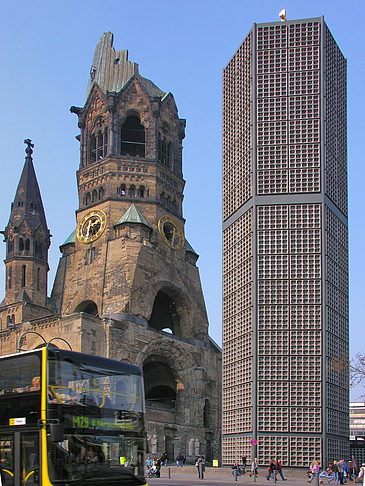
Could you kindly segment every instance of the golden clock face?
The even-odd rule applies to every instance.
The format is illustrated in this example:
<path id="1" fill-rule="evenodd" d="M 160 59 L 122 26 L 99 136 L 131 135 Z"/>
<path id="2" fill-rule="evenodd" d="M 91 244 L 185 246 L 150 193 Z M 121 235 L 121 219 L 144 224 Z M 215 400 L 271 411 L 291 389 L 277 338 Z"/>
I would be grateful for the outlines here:
<path id="1" fill-rule="evenodd" d="M 103 233 L 105 229 L 106 225 L 106 216 L 104 212 L 100 210 L 92 210 L 85 215 L 79 223 L 77 227 L 77 239 L 82 243 L 88 244 L 93 242 L 99 238 Z"/>
<path id="2" fill-rule="evenodd" d="M 170 216 L 165 215 L 160 218 L 158 222 L 158 229 L 161 237 L 165 244 L 170 248 L 174 250 L 180 250 L 184 247 L 185 241 L 183 232 L 179 224 L 175 219 Z"/>

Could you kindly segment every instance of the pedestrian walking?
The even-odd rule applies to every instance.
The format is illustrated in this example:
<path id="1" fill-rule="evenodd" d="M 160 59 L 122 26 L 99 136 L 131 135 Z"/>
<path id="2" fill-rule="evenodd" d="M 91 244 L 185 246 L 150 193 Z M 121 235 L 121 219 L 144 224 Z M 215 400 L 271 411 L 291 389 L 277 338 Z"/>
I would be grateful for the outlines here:
<path id="1" fill-rule="evenodd" d="M 274 478 L 275 464 L 274 460 L 270 460 L 268 467 L 268 474 L 266 478 L 268 481 L 270 478 Z"/>
<path id="2" fill-rule="evenodd" d="M 277 459 L 275 466 L 275 480 L 278 473 L 283 481 L 284 481 L 287 479 L 283 476 L 281 460 L 282 459 L 278 458 Z"/>
<path id="3" fill-rule="evenodd" d="M 311 465 L 311 473 L 312 473 L 310 478 L 309 478 L 307 482 L 311 482 L 319 475 L 320 471 L 319 462 L 316 460 L 314 460 Z"/>
<path id="4" fill-rule="evenodd" d="M 252 478 L 253 474 L 256 479 L 258 475 L 258 458 L 256 458 L 252 461 L 251 467 L 250 478 L 251 476 Z"/>
<path id="5" fill-rule="evenodd" d="M 198 473 L 198 478 L 200 479 L 204 479 L 205 463 L 204 456 L 198 456 L 196 460 L 195 466 L 197 467 Z"/>

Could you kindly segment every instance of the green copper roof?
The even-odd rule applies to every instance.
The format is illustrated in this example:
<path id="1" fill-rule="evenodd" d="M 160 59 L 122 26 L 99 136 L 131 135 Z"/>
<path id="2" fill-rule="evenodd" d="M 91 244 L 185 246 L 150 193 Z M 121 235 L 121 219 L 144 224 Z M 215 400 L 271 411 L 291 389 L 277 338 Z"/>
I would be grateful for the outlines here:
<path id="1" fill-rule="evenodd" d="M 142 224 L 148 227 L 149 228 L 151 228 L 147 221 L 146 220 L 135 205 L 136 204 L 132 204 L 118 222 L 117 224 L 130 223 L 137 223 Z"/>
<path id="2" fill-rule="evenodd" d="M 74 243 L 75 243 L 76 239 L 76 228 L 69 236 L 66 240 L 61 246 L 63 246 L 67 244 Z"/>

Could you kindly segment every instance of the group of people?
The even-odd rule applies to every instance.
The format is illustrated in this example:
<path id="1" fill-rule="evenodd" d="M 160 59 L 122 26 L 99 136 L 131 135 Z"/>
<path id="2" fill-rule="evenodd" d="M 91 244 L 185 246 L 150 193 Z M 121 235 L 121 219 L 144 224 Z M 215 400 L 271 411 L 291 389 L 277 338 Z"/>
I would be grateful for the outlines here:
<path id="1" fill-rule="evenodd" d="M 161 465 L 167 465 L 167 455 L 168 454 L 164 453 L 161 458 L 153 458 L 153 459 L 149 456 L 147 457 L 146 462 L 146 476 L 149 477 L 155 477 L 159 478 L 160 476 Z"/>
<path id="2" fill-rule="evenodd" d="M 285 481 L 287 480 L 283 475 L 281 459 L 277 458 L 276 460 L 270 460 L 267 470 L 268 470 L 268 473 L 266 478 L 267 480 L 274 479 L 276 482 L 278 474 L 280 476 L 281 480 Z"/>
<path id="3" fill-rule="evenodd" d="M 238 476 L 246 473 L 247 463 L 247 456 L 242 456 L 242 467 L 239 462 L 238 460 L 232 467 L 232 475 L 234 476 Z M 258 460 L 256 457 L 252 462 L 251 464 L 250 477 L 254 476 L 257 477 L 258 475 L 258 466 L 259 468 Z"/>
<path id="4" fill-rule="evenodd" d="M 320 484 L 323 484 L 326 478 L 328 483 L 340 484 L 344 484 L 348 481 L 352 481 L 356 475 L 356 472 L 351 461 L 346 462 L 344 459 L 338 461 L 334 460 L 333 462 L 329 463 L 327 468 L 320 473 L 320 468 L 319 461 L 316 460 L 312 462 L 310 469 L 310 476 L 307 482 L 312 482 L 319 474 Z"/>

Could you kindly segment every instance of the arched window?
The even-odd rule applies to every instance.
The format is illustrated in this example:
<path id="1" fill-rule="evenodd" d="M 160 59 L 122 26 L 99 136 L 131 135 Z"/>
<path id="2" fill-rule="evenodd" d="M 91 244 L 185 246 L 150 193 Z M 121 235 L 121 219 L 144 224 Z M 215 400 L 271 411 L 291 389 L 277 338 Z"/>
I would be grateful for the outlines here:
<path id="1" fill-rule="evenodd" d="M 159 133 L 158 146 L 158 154 L 159 162 L 166 166 L 166 167 L 170 168 L 171 164 L 171 142 L 167 142 L 165 136 L 163 139 Z"/>
<path id="2" fill-rule="evenodd" d="M 166 203 L 166 197 L 164 192 L 163 191 L 160 195 L 160 200 L 163 206 L 165 207 Z"/>
<path id="3" fill-rule="evenodd" d="M 87 205 L 91 203 L 91 195 L 88 191 L 88 193 L 86 193 L 83 202 L 84 200 L 84 205 Z"/>
<path id="4" fill-rule="evenodd" d="M 136 192 L 134 184 L 133 186 L 132 184 L 129 188 L 129 196 L 131 197 L 135 197 Z"/>
<path id="5" fill-rule="evenodd" d="M 97 198 L 97 191 L 95 188 L 92 192 L 91 202 L 96 202 Z"/>
<path id="6" fill-rule="evenodd" d="M 145 188 L 144 186 L 140 186 L 138 190 L 138 197 L 144 198 L 145 196 Z"/>
<path id="7" fill-rule="evenodd" d="M 19 251 L 23 251 L 24 249 L 24 242 L 23 238 L 19 238 L 18 247 L 19 245 Z"/>
<path id="8" fill-rule="evenodd" d="M 14 247 L 13 241 L 14 240 L 10 239 L 8 241 L 8 253 L 14 252 L 13 251 Z"/>
<path id="9" fill-rule="evenodd" d="M 121 133 L 121 155 L 129 155 L 134 156 L 145 157 L 145 131 L 143 126 L 140 122 L 139 116 L 135 114 L 128 116 L 126 120 L 122 126 Z"/>
<path id="10" fill-rule="evenodd" d="M 90 162 L 92 163 L 96 161 L 96 138 L 94 134 L 93 133 L 90 137 Z"/>
<path id="11" fill-rule="evenodd" d="M 160 331 L 164 330 L 167 333 L 169 329 L 172 334 L 179 336 L 180 334 L 180 321 L 178 313 L 176 307 L 176 303 L 171 296 L 166 293 L 162 291 L 159 291 L 156 296 L 154 302 L 152 311 L 151 316 L 148 322 L 149 326 L 154 329 Z"/>
<path id="12" fill-rule="evenodd" d="M 100 187 L 98 193 L 98 198 L 99 200 L 103 199 L 104 195 L 104 191 L 103 187 Z"/>
<path id="13" fill-rule="evenodd" d="M 100 129 L 96 134 L 90 134 L 90 162 L 92 163 L 102 159 L 107 156 L 108 134 L 107 128 L 105 126 L 104 130 Z"/>
<path id="14" fill-rule="evenodd" d="M 28 251 L 30 250 L 30 241 L 31 240 L 27 239 L 25 241 L 25 250 Z"/>
<path id="15" fill-rule="evenodd" d="M 118 188 L 117 191 L 119 195 L 123 197 L 124 196 L 126 195 L 126 186 L 125 184 L 121 184 Z"/>

